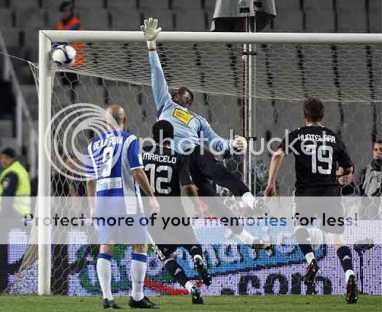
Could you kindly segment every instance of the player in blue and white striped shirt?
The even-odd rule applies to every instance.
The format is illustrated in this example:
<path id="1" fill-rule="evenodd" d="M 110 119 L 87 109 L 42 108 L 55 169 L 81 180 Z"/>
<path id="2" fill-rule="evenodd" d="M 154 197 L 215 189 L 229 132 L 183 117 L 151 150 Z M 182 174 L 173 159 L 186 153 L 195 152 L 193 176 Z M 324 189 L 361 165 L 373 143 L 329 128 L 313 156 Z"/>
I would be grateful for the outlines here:
<path id="1" fill-rule="evenodd" d="M 115 125 L 97 137 L 88 145 L 88 152 L 91 160 L 90 171 L 94 179 L 87 181 L 88 195 L 91 199 L 92 217 L 119 217 L 130 216 L 137 220 L 139 216 L 143 214 L 142 202 L 140 192 L 140 187 L 149 198 L 150 205 L 153 210 L 159 211 L 159 206 L 143 169 L 138 138 L 124 129 L 127 122 L 127 117 L 122 107 L 118 105 L 111 105 L 107 110 L 106 123 Z M 143 295 L 143 286 L 147 265 L 147 253 L 145 244 L 146 230 L 140 225 L 129 228 L 129 235 L 136 237 L 128 239 L 135 241 L 139 238 L 140 245 L 133 245 L 133 249 L 131 265 L 132 289 L 129 306 L 139 308 L 155 308 L 156 306 Z M 122 235 L 126 235 L 126 231 L 122 231 L 122 227 L 98 226 L 97 228 L 101 245 L 97 261 L 97 273 L 103 295 L 104 308 L 120 308 L 115 304 L 111 289 L 111 264 L 113 243 Z"/>

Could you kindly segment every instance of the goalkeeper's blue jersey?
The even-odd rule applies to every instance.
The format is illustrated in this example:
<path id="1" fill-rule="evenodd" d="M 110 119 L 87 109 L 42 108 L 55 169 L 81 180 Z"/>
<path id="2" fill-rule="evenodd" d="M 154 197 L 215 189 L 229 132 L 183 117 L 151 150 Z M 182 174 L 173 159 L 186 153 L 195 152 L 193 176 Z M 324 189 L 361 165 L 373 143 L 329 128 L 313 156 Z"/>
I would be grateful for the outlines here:
<path id="1" fill-rule="evenodd" d="M 210 147 L 215 151 L 224 153 L 229 147 L 228 141 L 217 135 L 215 131 L 211 127 L 206 119 L 199 115 L 178 104 L 173 101 L 169 92 L 167 83 L 160 62 L 159 57 L 156 51 L 149 51 L 149 58 L 151 70 L 152 89 L 158 117 L 159 120 L 167 120 L 174 126 L 174 148 L 178 153 L 182 153 L 196 146 L 201 145 L 201 138 L 204 138 L 204 143 L 206 147 Z"/>
<path id="2" fill-rule="evenodd" d="M 89 174 L 95 178 L 96 182 L 96 216 L 135 214 L 143 212 L 139 186 L 138 186 L 133 177 L 132 170 L 143 167 L 142 159 L 140 151 L 139 141 L 136 136 L 126 131 L 112 130 L 102 134 L 94 139 L 88 146 L 88 152 L 90 159 Z"/>

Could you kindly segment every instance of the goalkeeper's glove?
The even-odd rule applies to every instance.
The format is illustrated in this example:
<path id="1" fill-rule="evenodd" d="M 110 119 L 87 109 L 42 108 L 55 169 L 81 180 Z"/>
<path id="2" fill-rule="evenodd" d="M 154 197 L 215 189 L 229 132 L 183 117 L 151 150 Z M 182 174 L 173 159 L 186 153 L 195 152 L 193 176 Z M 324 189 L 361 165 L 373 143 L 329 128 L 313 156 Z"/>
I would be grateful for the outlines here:
<path id="1" fill-rule="evenodd" d="M 231 140 L 231 145 L 234 150 L 238 152 L 241 152 L 246 150 L 247 148 L 247 141 L 244 137 L 236 135 L 232 141 Z"/>
<path id="2" fill-rule="evenodd" d="M 147 46 L 149 50 L 156 50 L 156 40 L 158 36 L 162 29 L 161 27 L 158 27 L 158 19 L 155 19 L 150 17 L 150 18 L 144 20 L 144 25 L 141 25 L 141 29 L 144 33 L 144 36 L 147 42 Z"/>

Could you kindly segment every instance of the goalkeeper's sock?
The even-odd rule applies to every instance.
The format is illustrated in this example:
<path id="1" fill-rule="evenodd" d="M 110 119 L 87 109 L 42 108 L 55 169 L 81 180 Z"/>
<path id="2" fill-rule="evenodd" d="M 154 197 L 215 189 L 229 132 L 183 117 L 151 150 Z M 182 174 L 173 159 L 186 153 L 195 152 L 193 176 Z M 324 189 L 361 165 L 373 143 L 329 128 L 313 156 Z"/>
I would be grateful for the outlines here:
<path id="1" fill-rule="evenodd" d="M 165 261 L 165 268 L 174 279 L 177 282 L 185 288 L 190 292 L 193 285 L 191 285 L 182 267 L 177 263 L 175 259 L 169 259 Z"/>
<path id="2" fill-rule="evenodd" d="M 143 299 L 144 298 L 144 294 L 143 290 L 144 286 L 144 281 L 147 268 L 147 254 L 133 253 L 132 256 L 131 268 L 130 269 L 132 284 L 132 288 L 131 295 L 134 301 L 139 301 Z"/>
<path id="3" fill-rule="evenodd" d="M 96 267 L 98 279 L 100 284 L 103 296 L 104 299 L 113 300 L 112 292 L 111 287 L 111 262 L 112 256 L 108 254 L 104 253 L 100 253 L 98 256 Z"/>
<path id="4" fill-rule="evenodd" d="M 348 280 L 351 275 L 355 275 L 353 270 L 352 255 L 349 247 L 345 246 L 341 246 L 337 251 L 337 255 L 339 258 L 342 266 L 345 273 L 345 282 L 347 283 Z"/>
<path id="5" fill-rule="evenodd" d="M 315 259 L 312 246 L 309 232 L 306 228 L 302 227 L 300 227 L 296 229 L 295 234 L 296 239 L 303 254 L 308 264 L 310 264 L 313 259 Z"/>

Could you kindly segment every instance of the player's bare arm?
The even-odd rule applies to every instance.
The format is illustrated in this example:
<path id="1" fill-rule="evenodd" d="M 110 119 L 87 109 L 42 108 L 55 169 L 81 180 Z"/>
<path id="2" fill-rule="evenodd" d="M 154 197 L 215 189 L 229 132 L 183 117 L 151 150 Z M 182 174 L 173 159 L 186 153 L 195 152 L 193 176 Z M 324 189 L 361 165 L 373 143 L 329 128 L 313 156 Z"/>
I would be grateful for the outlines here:
<path id="1" fill-rule="evenodd" d="M 143 169 L 141 168 L 137 168 L 132 171 L 134 179 L 138 184 L 145 194 L 145 195 L 149 197 L 149 203 L 152 209 L 151 213 L 159 213 L 160 207 L 158 202 L 154 194 L 154 192 L 151 186 Z"/>
<path id="2" fill-rule="evenodd" d="M 269 171 L 269 176 L 267 186 L 265 192 L 265 196 L 272 196 L 275 194 L 276 190 L 276 183 L 278 174 L 283 162 L 285 155 L 285 153 L 280 147 L 274 154 L 271 161 Z"/>
<path id="3" fill-rule="evenodd" d="M 96 184 L 95 180 L 88 180 L 86 183 L 87 193 L 88 197 L 88 201 L 91 212 L 91 216 L 92 218 L 95 217 L 95 200 L 96 188 Z"/>

